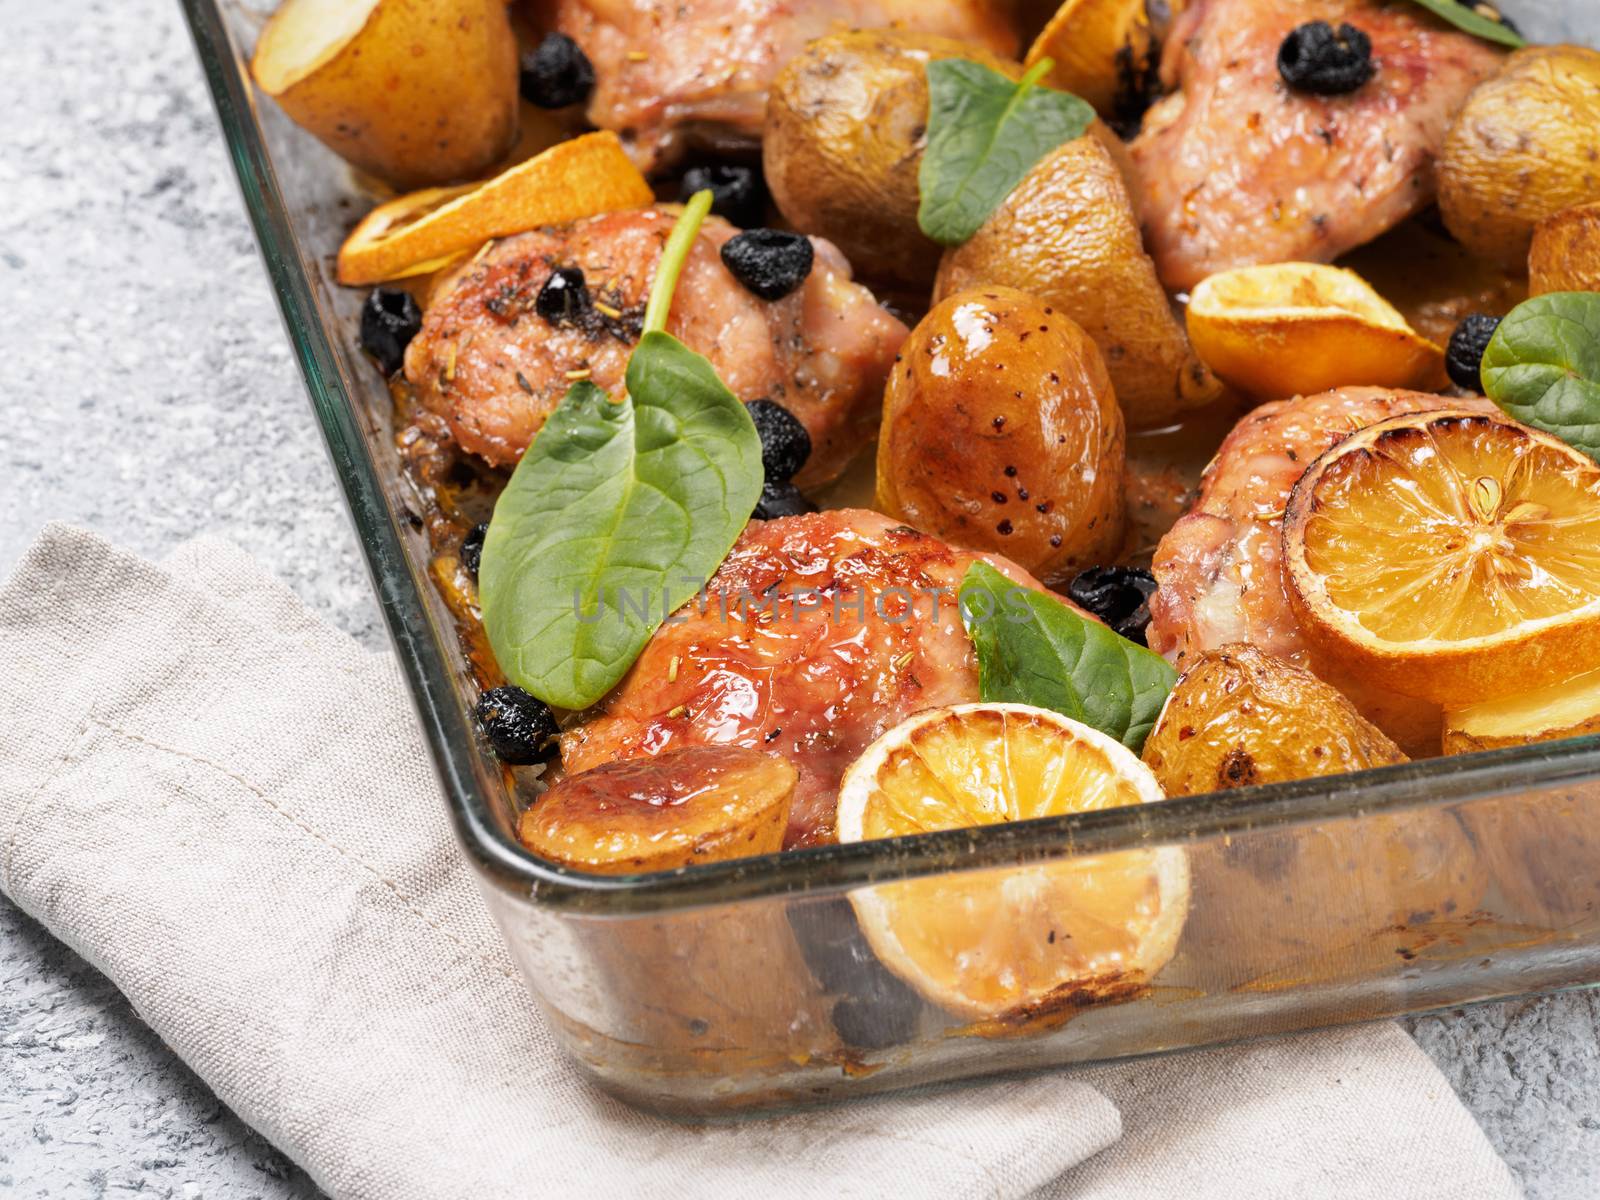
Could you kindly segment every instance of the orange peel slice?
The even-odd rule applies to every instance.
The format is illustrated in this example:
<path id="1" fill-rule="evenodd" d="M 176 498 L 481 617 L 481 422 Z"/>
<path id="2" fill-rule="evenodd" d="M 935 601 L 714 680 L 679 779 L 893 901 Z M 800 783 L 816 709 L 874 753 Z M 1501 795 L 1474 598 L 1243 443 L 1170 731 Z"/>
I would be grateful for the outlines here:
<path id="1" fill-rule="evenodd" d="M 849 895 L 860 925 L 879 960 L 931 1002 L 960 1017 L 1005 1027 L 1028 1026 L 1097 1002 L 1113 1002 L 1140 994 L 1175 951 L 1188 908 L 1188 858 L 1179 847 L 1156 847 L 995 870 L 939 875 L 859 889 Z M 836 820 L 841 843 L 1161 801 L 1162 791 L 1149 769 L 1116 740 L 1054 712 L 1025 705 L 971 704 L 918 713 L 876 740 L 847 771 L 841 786 Z"/>
<path id="2" fill-rule="evenodd" d="M 1313 462 L 1290 494 L 1281 541 L 1291 603 L 1317 658 L 1382 689 L 1458 708 L 1536 690 L 1600 665 L 1600 465 L 1558 439 L 1505 417 L 1466 409 L 1443 409 L 1389 418 L 1355 433 Z"/>
<path id="3" fill-rule="evenodd" d="M 427 189 L 396 198 L 374 210 L 358 224 L 341 247 L 337 261 L 337 280 L 344 285 L 364 285 L 435 271 L 490 240 L 546 226 L 565 224 L 595 214 L 647 205 L 655 199 L 647 181 L 628 158 L 615 134 L 605 130 L 561 142 L 483 183 Z"/>
<path id="4" fill-rule="evenodd" d="M 1187 314 L 1187 327 L 1194 350 L 1218 377 L 1257 400 L 1274 400 L 1319 393 L 1343 386 L 1419 387 L 1442 378 L 1443 350 L 1413 330 L 1402 315 L 1354 271 L 1316 263 L 1285 263 L 1228 270 L 1207 278 L 1192 292 Z"/>
<path id="5" fill-rule="evenodd" d="M 1089 102 L 1103 118 L 1114 116 L 1117 100 L 1130 71 L 1137 70 L 1149 55 L 1153 36 L 1144 0 L 1065 0 L 1029 48 L 1023 64 L 1029 68 L 1048 56 L 1055 63 L 1045 83 L 1073 93 Z"/>

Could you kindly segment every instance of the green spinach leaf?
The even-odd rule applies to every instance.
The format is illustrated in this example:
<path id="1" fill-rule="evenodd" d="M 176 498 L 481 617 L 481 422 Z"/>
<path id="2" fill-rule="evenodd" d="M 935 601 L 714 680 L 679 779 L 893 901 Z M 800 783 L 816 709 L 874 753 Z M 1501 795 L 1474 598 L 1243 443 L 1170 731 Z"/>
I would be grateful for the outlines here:
<path id="1" fill-rule="evenodd" d="M 1104 732 L 1138 753 L 1154 726 L 1178 675 L 1163 657 L 1124 639 L 1099 622 L 1086 619 L 1054 597 L 1020 586 L 984 562 L 975 562 L 966 570 L 959 592 L 962 616 L 979 657 L 980 695 L 984 701 L 1024 703 L 1050 709 Z"/>
<path id="2" fill-rule="evenodd" d="M 1413 0 L 1418 4 L 1461 30 L 1478 37 L 1514 48 L 1524 47 L 1527 43 L 1515 30 L 1505 23 L 1484 15 L 1455 0 Z"/>
<path id="3" fill-rule="evenodd" d="M 596 702 L 622 678 L 656 628 L 715 572 L 749 519 L 763 484 L 760 441 L 746 408 L 719 379 L 710 363 L 662 330 L 669 295 L 711 198 L 705 191 L 691 201 L 664 251 L 647 312 L 646 329 L 624 375 L 628 395 L 616 400 L 589 382 L 575 384 L 551 414 L 497 502 L 482 551 L 479 587 L 485 629 L 499 664 L 512 682 L 554 706 L 576 710 Z"/>
<path id="4" fill-rule="evenodd" d="M 980 64 L 962 58 L 932 61 L 926 66 L 930 98 L 927 147 L 919 168 L 919 223 L 925 235 L 945 246 L 959 245 L 969 239 L 1035 164 L 1049 151 L 1086 133 L 1095 117 L 1094 108 L 1075 95 L 1037 86 L 1054 64 L 1048 59 L 1041 60 L 1017 83 Z"/>
<path id="5" fill-rule="evenodd" d="M 1511 416 L 1556 436 L 1594 458 L 1600 459 L 1600 294 L 1587 292 L 1547 293 L 1524 302 L 1502 321 L 1483 357 L 1481 377 L 1486 394 Z"/>

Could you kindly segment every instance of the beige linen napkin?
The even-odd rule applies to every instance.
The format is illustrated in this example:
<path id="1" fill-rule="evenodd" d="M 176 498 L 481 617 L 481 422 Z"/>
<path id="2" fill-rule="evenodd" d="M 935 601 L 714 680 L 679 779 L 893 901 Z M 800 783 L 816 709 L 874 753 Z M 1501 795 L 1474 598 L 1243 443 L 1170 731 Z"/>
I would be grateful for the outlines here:
<path id="1" fill-rule="evenodd" d="M 510 964 L 452 836 L 395 664 L 325 625 L 233 547 L 202 538 L 152 566 L 75 529 L 50 526 L 0 593 L 0 888 L 113 979 L 147 1021 L 233 1107 L 339 1198 L 570 1196 L 1027 1196 L 1288 1196 L 1497 1198 L 1517 1195 L 1508 1173 L 1427 1059 L 1393 1026 L 886 1098 L 788 1117 L 708 1126 L 678 1126 L 632 1110 L 592 1089 L 565 1064 Z"/>

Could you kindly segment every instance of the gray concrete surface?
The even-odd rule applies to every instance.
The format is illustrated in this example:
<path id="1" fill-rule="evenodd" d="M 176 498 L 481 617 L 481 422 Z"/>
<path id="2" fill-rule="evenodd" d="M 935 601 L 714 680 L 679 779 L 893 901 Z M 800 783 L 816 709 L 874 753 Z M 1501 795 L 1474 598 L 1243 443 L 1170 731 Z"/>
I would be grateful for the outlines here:
<path id="1" fill-rule="evenodd" d="M 168 0 L 0 0 L 0 389 L 0 573 L 6 572 L 47 518 L 70 519 L 153 556 L 200 529 L 228 535 L 283 576 L 312 607 L 372 646 L 383 640 L 350 531 L 300 388 L 177 10 Z M 154 1036 L 109 983 L 0 899 L 0 1195 L 23 1197 L 211 1197 L 286 1200 L 318 1194 L 307 1178 L 244 1126 Z M 1572 995 L 1421 1018 L 1409 1024 L 1537 1200 L 1579 1200 L 1600 1191 L 1600 1055 L 1595 998 Z"/>

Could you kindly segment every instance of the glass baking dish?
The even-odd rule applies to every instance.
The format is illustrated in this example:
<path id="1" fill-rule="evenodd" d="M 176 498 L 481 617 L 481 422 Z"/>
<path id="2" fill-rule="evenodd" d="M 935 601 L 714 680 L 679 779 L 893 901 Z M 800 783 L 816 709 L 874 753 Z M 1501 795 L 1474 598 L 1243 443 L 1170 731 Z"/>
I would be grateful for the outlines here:
<path id="1" fill-rule="evenodd" d="M 1600 982 L 1600 736 L 1075 816 L 880 842 L 830 847 L 636 877 L 584 876 L 541 863 L 516 843 L 514 783 L 477 736 L 468 713 L 476 691 L 449 611 L 428 578 L 430 548 L 394 446 L 392 397 L 354 346 L 359 294 L 332 285 L 331 256 L 361 209 L 347 168 L 252 91 L 244 58 L 270 0 L 182 0 L 255 230 L 315 410 L 346 497 L 465 852 L 530 991 L 570 1056 L 603 1087 L 635 1103 L 682 1117 L 781 1107 L 989 1073 L 1143 1054 Z M 962 873 L 992 887 L 1082 865 L 1090 856 L 1145 854 L 1175 846 L 1189 868 L 1188 915 L 1175 957 L 1151 979 L 1112 994 L 1060 994 L 1021 1021 L 973 1023 L 924 1000 L 877 961 L 856 922 L 850 894 Z M 1600 16 L 1586 0 L 1513 7 L 1532 35 L 1600 42 Z"/>

